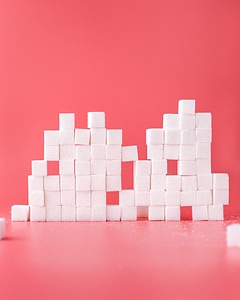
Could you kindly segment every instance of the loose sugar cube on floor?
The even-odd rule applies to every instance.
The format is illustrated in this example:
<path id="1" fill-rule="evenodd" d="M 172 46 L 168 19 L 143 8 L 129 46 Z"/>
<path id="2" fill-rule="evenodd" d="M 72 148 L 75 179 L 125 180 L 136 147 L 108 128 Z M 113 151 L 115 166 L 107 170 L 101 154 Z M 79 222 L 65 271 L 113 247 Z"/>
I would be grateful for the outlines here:
<path id="1" fill-rule="evenodd" d="M 164 150 L 163 154 L 163 158 L 168 159 L 177 160 L 179 157 L 179 145 L 164 145 L 163 152 Z"/>
<path id="2" fill-rule="evenodd" d="M 59 116 L 59 129 L 62 130 L 74 130 L 75 126 L 75 117 L 74 113 L 60 113 Z"/>
<path id="3" fill-rule="evenodd" d="M 60 188 L 60 182 L 59 182 L 60 180 L 58 175 L 48 175 L 50 176 L 45 176 L 44 179 L 44 190 L 47 191 L 58 191 Z"/>
<path id="4" fill-rule="evenodd" d="M 204 205 L 209 205 L 213 204 L 212 196 L 212 192 L 207 190 L 203 191 L 197 191 L 197 205 L 206 206 Z"/>
<path id="5" fill-rule="evenodd" d="M 89 161 L 91 158 L 91 146 L 76 146 L 76 160 L 85 161 Z"/>
<path id="6" fill-rule="evenodd" d="M 106 221 L 106 205 L 105 207 L 101 207 L 93 206 L 92 209 L 92 216 L 91 220 L 94 221 Z"/>
<path id="7" fill-rule="evenodd" d="M 62 132 L 61 130 L 60 139 L 60 144 L 63 145 L 70 145 L 74 144 L 75 140 L 74 130 L 63 130 Z"/>
<path id="8" fill-rule="evenodd" d="M 179 115 L 177 114 L 164 114 L 163 117 L 163 129 L 179 129 Z"/>
<path id="9" fill-rule="evenodd" d="M 75 206 L 62 206 L 61 216 L 61 220 L 64 221 L 76 221 L 76 210 Z"/>
<path id="10" fill-rule="evenodd" d="M 213 177 L 213 189 L 218 189 L 218 190 L 222 189 L 225 190 L 229 189 L 229 178 L 228 174 L 222 173 L 216 173 L 212 175 Z"/>
<path id="11" fill-rule="evenodd" d="M 92 203 L 92 207 L 105 207 L 106 209 L 106 191 L 93 191 L 92 194 L 92 200 L 91 198 Z"/>
<path id="12" fill-rule="evenodd" d="M 91 221 L 92 214 L 92 210 L 91 207 L 77 207 L 77 217 L 76 215 L 77 221 Z"/>
<path id="13" fill-rule="evenodd" d="M 122 156 L 122 149 L 121 145 L 107 145 L 106 148 L 106 159 L 109 160 L 121 160 Z"/>
<path id="14" fill-rule="evenodd" d="M 76 204 L 79 208 L 80 206 L 83 207 L 90 207 L 91 205 L 91 192 L 89 191 L 77 191 L 76 194 Z"/>
<path id="15" fill-rule="evenodd" d="M 74 175 L 75 171 L 74 164 L 74 160 L 60 160 L 59 163 L 59 174 L 62 175 Z"/>
<path id="16" fill-rule="evenodd" d="M 164 206 L 149 206 L 148 209 L 148 220 L 154 220 L 152 221 L 156 220 L 157 221 L 164 220 L 165 215 L 164 217 L 165 210 Z"/>
<path id="17" fill-rule="evenodd" d="M 149 145 L 160 145 L 164 144 L 164 130 L 161 128 L 151 128 L 146 130 L 146 144 Z"/>
<path id="18" fill-rule="evenodd" d="M 37 191 L 35 192 L 29 192 L 28 195 L 28 203 L 29 205 L 38 206 L 44 206 L 45 202 L 44 191 Z"/>
<path id="19" fill-rule="evenodd" d="M 135 195 L 134 190 L 122 190 L 120 191 L 119 192 L 119 203 L 121 207 L 126 206 L 134 206 L 135 202 Z"/>
<path id="20" fill-rule="evenodd" d="M 114 176 L 114 175 L 112 176 L 108 175 L 110 176 L 106 176 L 106 187 L 105 187 L 107 191 L 120 191 L 122 188 L 122 181 L 121 176 Z"/>
<path id="21" fill-rule="evenodd" d="M 29 206 L 27 205 L 13 205 L 11 208 L 11 220 L 14 221 L 28 221 L 29 219 Z"/>
<path id="22" fill-rule="evenodd" d="M 49 221 L 61 221 L 61 206 L 47 206 L 46 209 L 46 220 Z"/>
<path id="23" fill-rule="evenodd" d="M 107 144 L 116 145 L 121 145 L 122 143 L 122 130 L 107 130 Z"/>
<path id="24" fill-rule="evenodd" d="M 240 247 L 240 224 L 230 224 L 232 225 L 228 225 L 226 230 L 226 234 L 227 246 L 232 247 Z"/>
<path id="25" fill-rule="evenodd" d="M 88 128 L 104 128 L 105 126 L 105 112 L 88 112 Z"/>
<path id="26" fill-rule="evenodd" d="M 181 114 L 187 114 L 194 115 L 195 113 L 195 104 L 196 106 L 195 102 L 197 101 L 193 100 L 179 100 L 178 103 L 178 113 Z"/>
<path id="27" fill-rule="evenodd" d="M 195 145 L 180 145 L 179 148 L 179 160 L 188 160 L 186 161 L 195 160 L 196 158 L 196 149 Z"/>
<path id="28" fill-rule="evenodd" d="M 134 175 L 139 176 L 147 176 L 151 174 L 151 161 L 149 160 L 138 160 L 134 162 Z"/>
<path id="29" fill-rule="evenodd" d="M 52 145 L 58 146 L 60 143 L 60 131 L 54 130 L 45 130 L 44 133 L 44 145 L 47 146 L 54 146 Z"/>
<path id="30" fill-rule="evenodd" d="M 157 190 L 150 190 L 150 205 L 153 206 L 164 206 L 165 204 L 165 191 Z"/>
<path id="31" fill-rule="evenodd" d="M 4 238 L 5 236 L 5 219 L 4 218 L 0 218 L 0 240 Z"/>
<path id="32" fill-rule="evenodd" d="M 192 217 L 193 221 L 209 220 L 208 219 L 208 206 L 201 206 L 197 205 L 199 206 L 193 206 L 192 209 Z"/>
<path id="33" fill-rule="evenodd" d="M 137 210 L 136 206 L 131 206 L 133 207 L 127 206 L 129 207 L 125 206 L 127 207 L 122 207 L 121 210 L 121 220 L 124 221 L 136 221 L 137 219 Z"/>
<path id="34" fill-rule="evenodd" d="M 180 200 L 181 206 L 193 206 L 197 204 L 196 193 L 196 191 L 181 191 L 180 194 Z"/>
<path id="35" fill-rule="evenodd" d="M 74 206 L 76 202 L 75 200 L 76 196 L 75 195 L 75 191 L 61 191 L 60 193 L 61 201 L 61 205 L 64 206 Z"/>
<path id="36" fill-rule="evenodd" d="M 180 206 L 166 206 L 165 209 L 165 220 L 168 221 L 180 221 Z"/>
<path id="37" fill-rule="evenodd" d="M 177 175 L 167 175 L 166 178 L 166 190 L 169 191 L 180 191 L 181 189 L 181 177 Z"/>
<path id="38" fill-rule="evenodd" d="M 213 192 L 213 204 L 220 205 L 228 205 L 229 203 L 229 190 L 222 190 L 214 189 Z"/>
<path id="39" fill-rule="evenodd" d="M 123 146 L 122 149 L 122 160 L 123 162 L 134 161 L 138 160 L 138 151 L 137 146 Z"/>
<path id="40" fill-rule="evenodd" d="M 33 160 L 32 163 L 32 175 L 35 176 L 46 176 L 47 174 L 47 161 L 41 160 Z"/>
<path id="41" fill-rule="evenodd" d="M 162 145 L 147 145 L 147 159 L 152 159 L 150 160 L 156 159 L 154 160 L 159 159 L 163 159 L 164 151 L 163 153 L 164 149 L 164 146 Z"/>
<path id="42" fill-rule="evenodd" d="M 155 175 L 166 174 L 167 174 L 167 160 L 165 159 L 153 159 L 151 162 L 151 174 Z"/>
<path id="43" fill-rule="evenodd" d="M 60 191 L 45 191 L 45 202 L 46 206 L 60 206 L 61 202 L 61 195 Z"/>
<path id="44" fill-rule="evenodd" d="M 196 127 L 199 128 L 212 128 L 212 114 L 210 113 L 196 113 Z"/>
<path id="45" fill-rule="evenodd" d="M 98 144 L 105 145 L 106 143 L 106 128 L 91 128 L 91 132 L 90 137 L 91 144 L 96 144 L 100 145 Z"/>
<path id="46" fill-rule="evenodd" d="M 74 160 L 76 157 L 76 146 L 74 145 L 60 145 L 60 160 Z"/>
<path id="47" fill-rule="evenodd" d="M 135 205 L 138 206 L 149 206 L 150 202 L 150 192 L 148 191 L 135 191 Z"/>
<path id="48" fill-rule="evenodd" d="M 121 207 L 118 205 L 107 205 L 106 210 L 106 220 L 109 221 L 120 221 L 121 213 Z"/>
<path id="49" fill-rule="evenodd" d="M 75 129 L 75 144 L 78 145 L 89 145 L 90 143 L 90 130 L 88 129 Z"/>
<path id="50" fill-rule="evenodd" d="M 39 222 L 45 222 L 46 220 L 46 207 L 43 206 L 43 207 L 30 206 L 30 221 Z"/>
<path id="51" fill-rule="evenodd" d="M 223 205 L 209 205 L 208 208 L 209 220 L 223 220 L 224 218 L 224 216 Z"/>

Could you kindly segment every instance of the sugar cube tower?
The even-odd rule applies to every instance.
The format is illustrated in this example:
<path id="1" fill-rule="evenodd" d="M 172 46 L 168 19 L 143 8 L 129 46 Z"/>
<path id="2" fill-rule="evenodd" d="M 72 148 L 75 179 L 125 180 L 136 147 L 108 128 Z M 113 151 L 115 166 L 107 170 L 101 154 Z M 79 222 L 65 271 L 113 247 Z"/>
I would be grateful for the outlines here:
<path id="1" fill-rule="evenodd" d="M 44 131 L 44 160 L 32 160 L 32 173 L 28 178 L 28 205 L 12 205 L 12 221 L 81 221 L 106 221 L 135 220 L 139 217 L 145 216 L 150 220 L 181 220 L 180 211 L 181 206 L 192 206 L 192 220 L 223 220 L 224 216 L 223 206 L 229 204 L 229 179 L 228 174 L 211 172 L 211 164 L 212 120 L 211 113 L 195 113 L 195 100 L 180 100 L 178 104 L 178 114 L 163 114 L 163 128 L 151 128 L 146 130 L 147 160 L 138 160 L 138 151 L 137 146 L 122 146 L 122 129 L 105 129 L 105 112 L 88 112 L 88 129 L 75 128 L 74 114 L 59 114 L 59 130 Z M 131 190 L 122 190 L 122 174 L 121 170 L 123 162 L 133 162 L 134 186 Z M 119 205 L 106 205 L 107 193 L 113 191 L 119 192 Z M 59 175 L 48 175 L 48 169 L 47 164 L 50 160 L 59 162 Z M 175 175 L 168 175 L 168 160 L 177 160 L 177 171 Z"/>

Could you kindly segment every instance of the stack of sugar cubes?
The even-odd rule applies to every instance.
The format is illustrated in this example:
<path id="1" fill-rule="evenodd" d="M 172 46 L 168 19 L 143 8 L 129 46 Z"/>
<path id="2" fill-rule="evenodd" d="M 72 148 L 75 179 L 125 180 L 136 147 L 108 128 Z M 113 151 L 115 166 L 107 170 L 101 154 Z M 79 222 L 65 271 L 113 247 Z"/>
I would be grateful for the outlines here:
<path id="1" fill-rule="evenodd" d="M 75 129 L 75 119 L 74 114 L 59 114 L 59 130 L 49 131 L 44 131 L 44 160 L 32 161 L 32 174 L 28 179 L 28 188 L 29 192 L 28 205 L 13 205 L 12 210 L 12 221 L 27 221 L 30 217 L 30 221 L 107 221 L 134 220 L 145 215 L 150 220 L 181 220 L 180 206 L 192 206 L 192 220 L 223 220 L 223 205 L 227 205 L 229 201 L 229 179 L 227 174 L 211 174 L 211 153 L 212 131 L 211 113 L 195 113 L 195 100 L 179 100 L 178 114 L 163 114 L 163 128 L 146 129 L 147 160 L 138 160 L 138 153 L 137 146 L 122 146 L 122 130 L 105 129 L 105 112 L 88 112 L 88 129 Z M 133 162 L 134 186 L 133 190 L 122 190 L 122 162 Z M 119 205 L 107 205 L 107 192 L 119 191 Z M 48 175 L 47 161 L 59 161 L 59 175 Z M 168 175 L 168 160 L 177 160 L 177 171 L 175 175 Z"/>

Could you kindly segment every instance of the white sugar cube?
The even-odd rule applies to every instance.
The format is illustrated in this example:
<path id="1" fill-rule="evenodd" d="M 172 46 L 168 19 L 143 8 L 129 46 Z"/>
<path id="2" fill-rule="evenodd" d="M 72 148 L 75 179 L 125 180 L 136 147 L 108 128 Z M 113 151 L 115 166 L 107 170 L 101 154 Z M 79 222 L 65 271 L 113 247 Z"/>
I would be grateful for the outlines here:
<path id="1" fill-rule="evenodd" d="M 137 208 L 134 206 L 130 207 L 129 205 L 129 207 L 125 206 L 127 207 L 122 207 L 121 210 L 121 220 L 124 221 L 136 221 L 137 219 Z"/>
<path id="2" fill-rule="evenodd" d="M 75 176 L 73 175 L 61 175 L 60 178 L 60 184 L 61 190 L 69 191 L 74 190 L 75 190 Z"/>
<path id="3" fill-rule="evenodd" d="M 195 160 L 196 158 L 196 149 L 195 145 L 180 145 L 179 148 L 179 159 L 182 160 Z"/>
<path id="4" fill-rule="evenodd" d="M 5 219 L 4 218 L 0 218 L 0 240 L 4 238 L 5 236 Z"/>
<path id="5" fill-rule="evenodd" d="M 147 145 L 147 159 L 163 159 L 163 152 L 164 146 L 162 145 Z"/>
<path id="6" fill-rule="evenodd" d="M 180 191 L 181 189 L 181 177 L 177 175 L 167 175 L 166 178 L 166 190 L 169 191 Z"/>
<path id="7" fill-rule="evenodd" d="M 75 144 L 80 145 L 89 145 L 90 143 L 90 130 L 88 129 L 75 129 Z"/>
<path id="8" fill-rule="evenodd" d="M 52 145 L 48 146 L 44 146 L 44 160 L 49 161 L 58 161 L 60 156 L 59 146 L 57 145 Z"/>
<path id="9" fill-rule="evenodd" d="M 227 245 L 230 247 L 240 247 L 240 224 L 231 224 L 227 226 L 226 235 Z"/>
<path id="10" fill-rule="evenodd" d="M 103 112 L 88 112 L 88 128 L 101 128 L 105 127 L 105 113 Z"/>
<path id="11" fill-rule="evenodd" d="M 123 162 L 134 161 L 138 160 L 138 151 L 137 146 L 123 146 L 122 149 L 122 160 Z"/>
<path id="12" fill-rule="evenodd" d="M 122 153 L 122 149 L 121 145 L 107 145 L 106 148 L 106 159 L 109 160 L 121 160 Z"/>
<path id="13" fill-rule="evenodd" d="M 106 173 L 107 175 L 111 175 L 120 176 L 121 174 L 121 160 L 107 160 L 106 165 Z"/>
<path id="14" fill-rule="evenodd" d="M 160 145 L 164 144 L 164 130 L 161 128 L 151 128 L 146 130 L 146 144 L 149 145 Z"/>
<path id="15" fill-rule="evenodd" d="M 44 206 L 45 202 L 44 197 L 44 192 L 42 191 L 38 191 L 34 192 L 29 192 L 28 195 L 28 204 L 33 206 Z"/>
<path id="16" fill-rule="evenodd" d="M 211 113 L 196 113 L 196 127 L 199 128 L 211 128 L 212 126 L 212 117 Z"/>
<path id="17" fill-rule="evenodd" d="M 91 160 L 91 174 L 94 175 L 106 175 L 106 160 Z"/>
<path id="18" fill-rule="evenodd" d="M 197 174 L 211 174 L 211 159 L 196 159 L 196 170 Z"/>
<path id="19" fill-rule="evenodd" d="M 91 158 L 94 160 L 105 160 L 106 158 L 106 145 L 97 144 L 93 144 L 92 146 L 91 144 Z"/>
<path id="20" fill-rule="evenodd" d="M 60 145 L 60 160 L 74 160 L 76 157 L 76 149 L 75 145 Z"/>
<path id="21" fill-rule="evenodd" d="M 157 190 L 150 190 L 150 205 L 153 206 L 164 206 L 165 204 L 165 191 Z"/>
<path id="22" fill-rule="evenodd" d="M 46 176 L 47 174 L 47 161 L 41 160 L 33 160 L 32 163 L 32 175 L 35 176 Z"/>
<path id="23" fill-rule="evenodd" d="M 165 190 L 166 186 L 166 175 L 162 175 L 162 174 L 160 175 L 151 175 L 151 190 L 161 190 L 161 191 Z"/>
<path id="24" fill-rule="evenodd" d="M 191 115 L 195 114 L 195 100 L 179 100 L 178 103 L 178 113 L 181 114 L 191 114 Z"/>
<path id="25" fill-rule="evenodd" d="M 197 189 L 197 177 L 195 176 L 183 176 L 181 177 L 182 181 L 182 190 L 185 191 L 196 191 Z"/>
<path id="26" fill-rule="evenodd" d="M 114 130 L 107 130 L 107 144 L 116 145 L 121 145 L 122 143 L 122 131 L 121 129 L 117 130 L 116 129 Z"/>
<path id="27" fill-rule="evenodd" d="M 178 161 L 178 168 L 177 166 L 178 170 L 178 175 L 196 175 L 197 171 L 196 166 L 196 162 L 192 160 L 188 161 Z"/>
<path id="28" fill-rule="evenodd" d="M 122 183 L 120 174 L 119 176 L 113 176 L 115 175 L 111 176 L 109 175 L 110 176 L 106 176 L 106 190 L 109 191 L 120 191 L 122 188 Z"/>
<path id="29" fill-rule="evenodd" d="M 218 189 L 220 190 L 217 189 L 214 189 L 213 192 L 213 204 L 220 205 L 228 205 L 229 203 L 229 190 L 225 190 L 221 189 L 222 190 Z"/>
<path id="30" fill-rule="evenodd" d="M 96 206 L 92 207 L 92 219 L 90 220 L 95 221 L 106 221 L 106 207 L 99 207 Z"/>
<path id="31" fill-rule="evenodd" d="M 197 204 L 196 197 L 196 191 L 181 191 L 180 194 L 180 200 L 181 206 L 193 206 Z"/>
<path id="32" fill-rule="evenodd" d="M 61 195 L 60 191 L 46 191 L 45 194 L 45 202 L 46 206 L 60 206 L 61 202 Z"/>
<path id="33" fill-rule="evenodd" d="M 167 174 L 167 160 L 165 159 L 153 159 L 151 162 L 151 174 L 155 175 L 166 174 Z"/>
<path id="34" fill-rule="evenodd" d="M 168 145 L 179 145 L 181 141 L 180 131 L 178 129 L 174 130 L 176 129 L 166 129 L 165 132 L 165 144 Z"/>
<path id="35" fill-rule="evenodd" d="M 166 206 L 177 206 L 179 205 L 180 207 L 181 200 L 180 195 L 180 191 L 166 191 L 165 194 L 165 202 Z"/>
<path id="36" fill-rule="evenodd" d="M 38 191 L 43 191 L 43 176 L 37 176 L 29 175 L 28 178 L 28 190 L 29 192 Z"/>
<path id="37" fill-rule="evenodd" d="M 151 206 L 151 204 L 148 208 L 148 220 L 152 220 L 152 221 L 156 220 L 156 221 L 160 220 L 164 220 L 165 210 L 164 206 Z"/>
<path id="38" fill-rule="evenodd" d="M 164 145 L 163 151 L 164 149 L 163 157 L 166 159 L 170 159 L 177 160 L 179 157 L 179 145 Z"/>
<path id="39" fill-rule="evenodd" d="M 179 115 L 177 114 L 164 114 L 163 117 L 163 128 L 166 129 L 179 129 Z"/>
<path id="40" fill-rule="evenodd" d="M 76 221 L 76 210 L 75 206 L 62 206 L 61 216 L 61 220 L 64 221 Z"/>
<path id="41" fill-rule="evenodd" d="M 204 158 L 209 159 L 211 158 L 211 144 L 209 143 L 197 143 L 196 146 L 196 158 L 202 158 L 200 159 Z"/>
<path id="42" fill-rule="evenodd" d="M 30 221 L 37 222 L 45 222 L 46 220 L 46 207 L 44 206 L 41 207 L 37 206 L 30 206 Z"/>
<path id="43" fill-rule="evenodd" d="M 87 161 L 91 159 L 91 146 L 76 146 L 76 160 L 78 160 Z"/>
<path id="44" fill-rule="evenodd" d="M 150 202 L 150 192 L 148 191 L 135 191 L 135 205 L 138 206 L 149 206 Z"/>
<path id="45" fill-rule="evenodd" d="M 92 175 L 90 176 L 91 184 L 91 190 L 94 191 L 105 191 L 106 189 L 106 176 L 104 175 Z"/>
<path id="46" fill-rule="evenodd" d="M 207 205 L 211 205 L 213 203 L 212 196 L 212 192 L 207 190 L 205 191 L 197 191 L 197 205 L 203 206 Z"/>
<path id="47" fill-rule="evenodd" d="M 90 175 L 88 176 L 80 175 L 78 176 L 77 174 L 76 179 L 76 191 L 90 191 L 91 187 L 91 179 Z"/>
<path id="48" fill-rule="evenodd" d="M 149 160 L 138 160 L 134 162 L 134 175 L 139 176 L 143 176 L 150 175 L 151 173 L 151 161 Z"/>
<path id="49" fill-rule="evenodd" d="M 65 145 L 70 145 L 74 144 L 75 137 L 74 134 L 74 130 L 63 130 L 62 132 L 61 130 L 60 137 L 60 144 Z"/>
<path id="50" fill-rule="evenodd" d="M 76 204 L 79 208 L 80 206 L 84 207 L 90 207 L 91 205 L 91 192 L 89 191 L 77 191 L 76 194 Z"/>
<path id="51" fill-rule="evenodd" d="M 212 189 L 212 174 L 201 174 L 197 175 L 197 186 L 198 190 L 203 191 L 213 190 Z"/>
<path id="52" fill-rule="evenodd" d="M 61 205 L 64 206 L 75 206 L 76 201 L 75 200 L 75 191 L 61 191 L 60 193 L 61 201 Z"/>
<path id="53" fill-rule="evenodd" d="M 91 132 L 90 137 L 91 144 L 104 144 L 105 146 L 106 142 L 106 128 L 91 128 Z"/>
<path id="54" fill-rule="evenodd" d="M 221 189 L 225 190 L 229 189 L 229 175 L 225 173 L 215 173 L 211 176 L 213 176 L 213 189 Z"/>
<path id="55" fill-rule="evenodd" d="M 209 220 L 223 220 L 224 218 L 224 214 L 223 205 L 210 205 L 209 204 L 208 209 Z"/>
<path id="56" fill-rule="evenodd" d="M 75 171 L 74 164 L 74 160 L 60 160 L 59 163 L 59 174 L 62 175 L 74 175 Z"/>
<path id="57" fill-rule="evenodd" d="M 75 127 L 75 117 L 74 113 L 60 113 L 59 116 L 59 129 L 62 130 L 73 130 Z"/>
<path id="58" fill-rule="evenodd" d="M 47 206 L 46 209 L 46 221 L 61 221 L 61 206 Z"/>
<path id="59" fill-rule="evenodd" d="M 76 217 L 77 221 L 91 221 L 92 211 L 91 207 L 77 207 L 77 215 Z"/>
<path id="60" fill-rule="evenodd" d="M 76 160 L 75 163 L 75 174 L 78 175 L 86 175 L 84 176 L 90 175 L 91 171 L 91 164 L 89 160 L 84 161 L 86 160 L 80 161 L 82 160 Z"/>
<path id="61" fill-rule="evenodd" d="M 193 206 L 192 209 L 192 217 L 193 221 L 201 221 L 208 220 L 208 206 L 200 205 L 202 206 Z"/>
<path id="62" fill-rule="evenodd" d="M 47 175 L 49 176 L 44 176 L 44 190 L 47 191 L 58 191 L 60 189 L 59 176 L 57 175 Z"/>
<path id="63" fill-rule="evenodd" d="M 44 145 L 47 146 L 54 146 L 52 145 L 58 146 L 60 143 L 60 131 L 56 130 L 45 130 L 44 133 Z"/>
<path id="64" fill-rule="evenodd" d="M 143 176 L 137 175 L 138 176 L 134 176 L 134 190 L 142 191 L 146 191 L 150 190 L 150 176 L 148 175 Z"/>
<path id="65" fill-rule="evenodd" d="M 28 221 L 29 219 L 29 206 L 27 205 L 13 205 L 11 208 L 11 220 L 14 221 Z"/>
<path id="66" fill-rule="evenodd" d="M 134 206 L 135 200 L 135 195 L 134 190 L 122 190 L 120 191 L 119 192 L 119 203 L 121 207 L 124 206 Z"/>
<path id="67" fill-rule="evenodd" d="M 180 221 L 180 206 L 166 206 L 165 209 L 165 220 L 168 221 Z"/>
<path id="68" fill-rule="evenodd" d="M 195 130 L 181 130 L 180 137 L 180 141 L 181 145 L 195 145 L 196 141 L 196 134 Z"/>
<path id="69" fill-rule="evenodd" d="M 120 221 L 121 213 L 121 207 L 118 205 L 107 205 L 106 210 L 106 220 L 109 221 Z"/>
<path id="70" fill-rule="evenodd" d="M 212 141 L 212 129 L 210 128 L 197 128 L 196 131 L 196 142 L 199 143 L 211 143 Z"/>
<path id="71" fill-rule="evenodd" d="M 106 191 L 93 191 L 92 194 L 92 207 L 102 207 L 106 208 Z"/>
<path id="72" fill-rule="evenodd" d="M 181 114 L 180 117 L 180 129 L 187 130 L 195 130 L 196 124 L 196 122 L 195 115 Z"/>

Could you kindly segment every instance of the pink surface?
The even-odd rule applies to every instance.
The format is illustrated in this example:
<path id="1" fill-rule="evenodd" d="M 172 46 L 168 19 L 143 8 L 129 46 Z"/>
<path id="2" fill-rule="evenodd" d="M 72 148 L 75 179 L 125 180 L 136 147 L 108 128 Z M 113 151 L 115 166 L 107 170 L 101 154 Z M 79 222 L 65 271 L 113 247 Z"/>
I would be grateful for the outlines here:
<path id="1" fill-rule="evenodd" d="M 225 238 L 226 226 L 234 221 L 218 222 L 155 222 L 141 221 L 137 222 L 77 223 L 12 223 L 8 220 L 6 240 L 0 241 L 0 264 L 1 268 L 0 277 L 0 298 L 5 300 L 20 299 L 212 299 L 239 299 L 240 269 L 240 248 L 227 248 Z M 234 222 L 240 222 L 240 218 Z"/>

